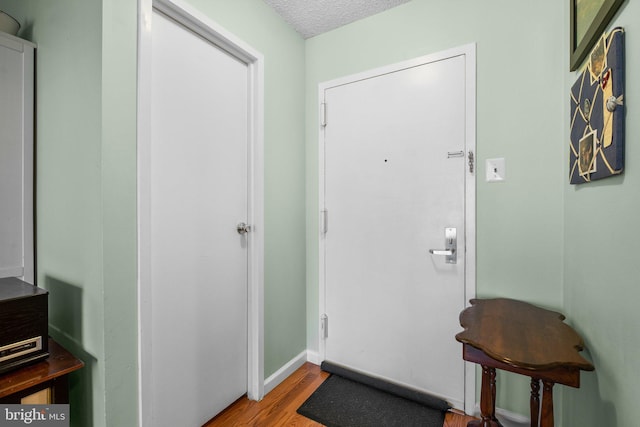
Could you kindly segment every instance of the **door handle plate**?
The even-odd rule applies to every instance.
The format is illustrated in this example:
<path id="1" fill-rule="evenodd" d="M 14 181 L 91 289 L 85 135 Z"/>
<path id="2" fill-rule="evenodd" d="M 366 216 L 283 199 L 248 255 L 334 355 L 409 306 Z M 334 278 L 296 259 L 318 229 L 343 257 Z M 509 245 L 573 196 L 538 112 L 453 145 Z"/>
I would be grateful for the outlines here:
<path id="1" fill-rule="evenodd" d="M 445 228 L 445 249 L 430 249 L 429 252 L 433 255 L 445 256 L 445 263 L 450 264 L 457 264 L 457 232 L 456 228 Z"/>

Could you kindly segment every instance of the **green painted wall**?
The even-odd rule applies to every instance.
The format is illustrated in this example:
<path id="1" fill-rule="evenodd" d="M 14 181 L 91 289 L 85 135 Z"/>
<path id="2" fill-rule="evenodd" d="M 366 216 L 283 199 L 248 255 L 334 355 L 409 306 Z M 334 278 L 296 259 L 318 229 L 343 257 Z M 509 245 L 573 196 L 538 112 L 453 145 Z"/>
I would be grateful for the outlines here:
<path id="1" fill-rule="evenodd" d="M 4 1 L 1 7 L 10 12 L 23 24 L 19 36 L 37 43 L 36 167 L 37 203 L 36 212 L 37 234 L 37 278 L 39 286 L 50 290 L 50 334 L 85 362 L 85 368 L 71 376 L 71 397 L 74 401 L 71 417 L 74 425 L 105 425 L 105 404 L 104 325 L 101 192 L 101 29 L 102 14 L 100 1 L 76 2 L 69 0 L 60 2 Z"/>
<path id="2" fill-rule="evenodd" d="M 626 88 L 625 92 L 626 124 L 625 171 L 621 176 L 578 186 L 568 185 L 569 90 L 579 73 L 568 73 L 568 65 L 564 68 L 566 79 L 564 94 L 565 106 L 564 158 L 565 168 L 563 173 L 565 214 L 564 219 L 565 258 L 564 275 L 564 305 L 567 316 L 585 340 L 588 353 L 596 368 L 595 372 L 583 376 L 581 389 L 569 389 L 564 393 L 565 401 L 563 419 L 565 426 L 614 426 L 624 427 L 638 424 L 638 407 L 636 398 L 640 393 L 640 385 L 637 380 L 640 369 L 640 318 L 637 307 L 640 296 L 640 265 L 638 258 L 640 251 L 640 227 L 638 223 L 640 176 L 640 124 L 637 119 L 637 101 L 640 97 L 640 86 L 636 77 L 640 70 L 640 4 L 628 0 L 609 27 L 621 26 L 625 28 L 626 60 Z"/>
<path id="3" fill-rule="evenodd" d="M 306 349 L 305 308 L 306 293 L 305 284 L 305 214 L 304 74 L 305 48 L 304 40 L 261 0 L 188 0 L 193 6 L 265 56 L 265 127 L 264 131 L 265 157 L 265 369 L 265 377 L 269 376 Z"/>
<path id="4" fill-rule="evenodd" d="M 137 3 L 129 0 L 104 0 L 102 4 L 102 45 L 101 90 L 102 130 L 101 135 L 102 251 L 103 267 L 105 396 L 106 426 L 137 426 L 138 406 L 137 290 L 137 169 L 136 146 L 137 120 Z"/>
<path id="5" fill-rule="evenodd" d="M 136 185 L 136 57 L 137 5 L 127 0 L 89 1 L 61 0 L 57 2 L 1 0 L 0 7 L 16 17 L 23 24 L 19 36 L 37 43 L 36 106 L 37 258 L 38 284 L 50 291 L 50 334 L 85 362 L 85 368 L 71 375 L 72 426 L 135 426 L 137 417 Z"/>
<path id="6" fill-rule="evenodd" d="M 450 1 L 414 0 L 394 9 L 307 40 L 306 79 L 307 103 L 307 274 L 308 288 L 307 303 L 308 345 L 310 349 L 318 349 L 318 141 L 318 84 L 335 78 L 470 43 L 477 43 L 477 292 L 480 297 L 502 296 L 523 299 L 557 309 L 562 308 L 563 206 L 563 138 L 566 98 L 564 88 L 565 24 L 563 3 L 556 0 L 544 0 L 536 2 L 515 2 L 507 0 L 476 1 L 470 0 Z M 513 375 L 499 375 L 498 406 L 520 413 L 528 413 L 528 381 Z M 487 184 L 484 179 L 485 159 L 503 156 L 506 160 L 507 182 Z"/>

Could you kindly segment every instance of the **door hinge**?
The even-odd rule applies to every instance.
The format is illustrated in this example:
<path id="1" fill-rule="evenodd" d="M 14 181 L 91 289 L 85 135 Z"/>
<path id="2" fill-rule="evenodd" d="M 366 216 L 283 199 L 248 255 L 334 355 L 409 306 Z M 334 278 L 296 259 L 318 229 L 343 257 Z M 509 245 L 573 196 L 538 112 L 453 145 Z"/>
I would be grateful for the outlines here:
<path id="1" fill-rule="evenodd" d="M 470 150 L 468 153 L 468 159 L 469 171 L 472 175 L 474 171 L 474 155 L 473 151 Z"/>
<path id="2" fill-rule="evenodd" d="M 321 333 L 322 338 L 324 339 L 328 338 L 328 316 L 325 314 L 323 314 L 320 319 Z"/>
<path id="3" fill-rule="evenodd" d="M 327 110 L 326 103 L 321 103 L 320 109 L 321 119 L 321 125 L 322 127 L 326 127 L 327 123 Z"/>
<path id="4" fill-rule="evenodd" d="M 322 211 L 321 209 L 321 233 L 325 235 L 328 231 L 328 211 L 327 209 L 323 209 Z"/>

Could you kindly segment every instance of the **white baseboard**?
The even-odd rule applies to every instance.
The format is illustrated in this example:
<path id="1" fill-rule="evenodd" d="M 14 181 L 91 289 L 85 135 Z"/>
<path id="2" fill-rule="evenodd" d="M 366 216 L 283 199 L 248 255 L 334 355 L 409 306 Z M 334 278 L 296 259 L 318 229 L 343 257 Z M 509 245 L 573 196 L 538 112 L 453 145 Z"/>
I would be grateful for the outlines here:
<path id="1" fill-rule="evenodd" d="M 307 361 L 319 366 L 321 364 L 322 360 L 318 352 L 312 351 L 307 350 Z"/>
<path id="2" fill-rule="evenodd" d="M 307 351 L 303 351 L 298 355 L 291 360 L 277 371 L 266 379 L 264 385 L 264 393 L 265 395 L 276 387 L 294 372 L 307 361 Z"/>

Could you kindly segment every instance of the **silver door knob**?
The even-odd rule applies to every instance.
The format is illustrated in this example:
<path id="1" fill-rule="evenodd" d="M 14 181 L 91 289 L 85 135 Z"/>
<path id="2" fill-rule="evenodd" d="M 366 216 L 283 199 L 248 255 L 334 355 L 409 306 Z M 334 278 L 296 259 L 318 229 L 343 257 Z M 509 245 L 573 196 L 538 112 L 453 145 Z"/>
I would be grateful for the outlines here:
<path id="1" fill-rule="evenodd" d="M 251 231 L 251 226 L 243 222 L 242 222 L 238 224 L 236 229 L 239 234 L 245 234 Z"/>

